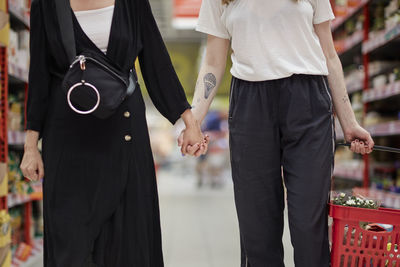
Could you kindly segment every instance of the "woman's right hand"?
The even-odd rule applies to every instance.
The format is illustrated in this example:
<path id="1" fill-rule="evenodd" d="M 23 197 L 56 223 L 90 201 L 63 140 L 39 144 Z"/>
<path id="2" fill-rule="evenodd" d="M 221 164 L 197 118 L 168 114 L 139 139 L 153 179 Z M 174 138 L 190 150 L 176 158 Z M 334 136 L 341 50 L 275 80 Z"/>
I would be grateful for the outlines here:
<path id="1" fill-rule="evenodd" d="M 32 181 L 37 181 L 41 180 L 44 176 L 44 166 L 42 158 L 40 153 L 37 147 L 31 147 L 27 148 L 26 146 L 24 153 L 22 161 L 20 167 L 24 177 Z"/>

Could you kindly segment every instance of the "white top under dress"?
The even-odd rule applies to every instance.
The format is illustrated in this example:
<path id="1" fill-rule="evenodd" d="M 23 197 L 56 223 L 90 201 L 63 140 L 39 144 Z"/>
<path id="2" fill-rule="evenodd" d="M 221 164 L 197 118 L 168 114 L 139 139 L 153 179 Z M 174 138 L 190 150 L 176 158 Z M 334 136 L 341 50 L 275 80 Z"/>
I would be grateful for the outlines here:
<path id="1" fill-rule="evenodd" d="M 114 5 L 99 9 L 80 11 L 75 11 L 74 13 L 81 27 L 85 33 L 89 38 L 103 53 L 107 52 L 111 28 L 114 9 Z"/>
<path id="2" fill-rule="evenodd" d="M 334 19 L 334 15 L 329 0 L 301 0 L 297 1 L 291 0 L 235 0 L 228 5 L 223 5 L 221 0 L 203 0 L 196 30 L 208 34 L 222 38 L 231 40 L 233 65 L 231 71 L 232 75 L 240 79 L 251 81 L 261 81 L 278 79 L 288 77 L 294 74 L 328 75 L 327 64 L 318 38 L 314 30 L 314 25 Z"/>

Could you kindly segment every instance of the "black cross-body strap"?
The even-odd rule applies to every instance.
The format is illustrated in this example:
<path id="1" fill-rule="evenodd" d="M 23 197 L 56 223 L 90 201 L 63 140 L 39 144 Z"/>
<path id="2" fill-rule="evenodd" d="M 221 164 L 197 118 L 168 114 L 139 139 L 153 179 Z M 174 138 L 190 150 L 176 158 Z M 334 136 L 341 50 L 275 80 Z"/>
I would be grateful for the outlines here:
<path id="1" fill-rule="evenodd" d="M 69 0 L 56 0 L 55 2 L 57 15 L 63 44 L 65 50 L 68 57 L 69 62 L 71 62 L 75 59 L 76 55 L 76 49 L 74 32 L 72 18 L 72 12 Z"/>

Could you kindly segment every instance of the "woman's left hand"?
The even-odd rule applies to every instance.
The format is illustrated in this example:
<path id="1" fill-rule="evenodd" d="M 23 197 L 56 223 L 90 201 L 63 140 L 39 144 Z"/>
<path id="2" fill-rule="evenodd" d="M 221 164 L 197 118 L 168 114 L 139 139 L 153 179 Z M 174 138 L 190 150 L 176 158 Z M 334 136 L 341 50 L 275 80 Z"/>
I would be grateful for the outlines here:
<path id="1" fill-rule="evenodd" d="M 372 152 L 374 146 L 374 142 L 369 132 L 367 131 L 358 124 L 357 124 L 352 127 L 348 129 L 344 129 L 344 135 L 345 139 L 347 142 L 351 142 L 351 148 L 350 146 L 351 151 L 364 155 Z"/>
<path id="2" fill-rule="evenodd" d="M 181 148 L 181 151 L 183 156 L 187 154 L 194 156 L 198 156 L 204 153 L 205 147 L 208 143 L 205 138 L 201 131 L 200 124 L 196 119 L 190 109 L 187 109 L 181 116 L 185 124 L 186 128 L 187 129 L 183 130 L 178 140 L 178 144 Z"/>
<path id="3" fill-rule="evenodd" d="M 199 156 L 206 153 L 208 149 L 209 138 L 208 136 L 204 137 L 205 136 L 201 133 L 200 128 L 196 129 L 198 127 L 189 127 L 183 130 L 178 138 L 178 144 L 181 148 L 182 155 L 189 155 L 198 157 Z"/>

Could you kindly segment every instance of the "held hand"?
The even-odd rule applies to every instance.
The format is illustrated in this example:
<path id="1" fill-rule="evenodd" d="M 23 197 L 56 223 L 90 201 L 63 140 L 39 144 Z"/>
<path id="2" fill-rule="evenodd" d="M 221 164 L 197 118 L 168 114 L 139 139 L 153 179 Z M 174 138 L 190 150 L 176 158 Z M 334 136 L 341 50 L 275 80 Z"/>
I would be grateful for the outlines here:
<path id="1" fill-rule="evenodd" d="M 20 167 L 23 174 L 26 178 L 32 181 L 38 181 L 44 177 L 44 167 L 43 163 L 42 158 L 39 151 L 36 147 L 31 147 L 33 148 L 26 148 L 23 157 Z"/>
<path id="2" fill-rule="evenodd" d="M 194 156 L 198 157 L 199 156 L 207 153 L 209 141 L 209 137 L 208 135 L 200 142 L 194 143 L 193 145 L 189 144 L 191 143 L 185 142 L 187 128 L 181 132 L 181 133 L 178 138 L 178 144 L 181 148 L 182 153 L 183 155 L 188 154 Z M 186 152 L 188 153 L 184 153 L 183 151 L 185 148 L 185 144 L 187 144 L 186 147 Z"/>
<path id="3" fill-rule="evenodd" d="M 356 124 L 356 125 L 348 129 L 344 129 L 344 135 L 345 139 L 347 142 L 351 142 L 351 148 L 350 146 L 351 151 L 364 155 L 372 152 L 374 146 L 374 142 L 370 134 L 358 124 Z"/>

